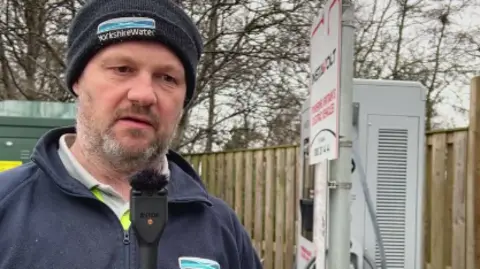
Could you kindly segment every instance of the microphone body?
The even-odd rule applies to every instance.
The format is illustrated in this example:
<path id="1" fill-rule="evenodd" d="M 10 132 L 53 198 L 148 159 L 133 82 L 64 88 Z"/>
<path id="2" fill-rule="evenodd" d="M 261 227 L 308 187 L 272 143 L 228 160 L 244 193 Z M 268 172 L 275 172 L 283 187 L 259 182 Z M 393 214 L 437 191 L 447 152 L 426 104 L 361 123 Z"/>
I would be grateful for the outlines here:
<path id="1" fill-rule="evenodd" d="M 156 269 L 157 267 L 157 254 L 158 246 L 150 246 L 146 244 L 139 244 L 140 260 L 140 269 Z"/>
<path id="2" fill-rule="evenodd" d="M 166 184 L 165 179 L 159 178 L 159 184 L 155 185 L 149 184 L 135 184 L 135 180 L 131 181 L 130 213 L 131 225 L 135 233 L 139 245 L 140 259 L 140 269 L 156 269 L 157 265 L 158 245 L 162 234 L 168 220 L 168 201 L 167 199 L 168 191 L 164 188 Z M 151 179 L 147 179 L 139 177 L 139 179 L 146 180 L 146 182 L 157 182 Z M 141 175 L 145 176 L 145 172 Z"/>

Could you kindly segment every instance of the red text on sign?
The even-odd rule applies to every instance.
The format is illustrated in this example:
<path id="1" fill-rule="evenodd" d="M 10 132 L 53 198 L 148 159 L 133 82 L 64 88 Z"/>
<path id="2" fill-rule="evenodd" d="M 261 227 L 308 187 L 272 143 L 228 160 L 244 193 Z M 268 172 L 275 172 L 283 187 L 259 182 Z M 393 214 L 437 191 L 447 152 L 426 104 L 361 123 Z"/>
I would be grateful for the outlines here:
<path id="1" fill-rule="evenodd" d="M 314 116 L 312 120 L 312 125 L 314 125 L 330 116 L 331 115 L 333 114 L 335 106 L 334 103 L 332 103 L 326 107 L 321 111 Z"/>
<path id="2" fill-rule="evenodd" d="M 336 93 L 336 89 L 333 89 L 333 90 L 329 92 L 312 107 L 312 111 L 311 111 L 314 116 L 312 120 L 312 126 L 321 121 L 325 119 L 329 116 L 333 114 L 335 110 Z"/>
<path id="3" fill-rule="evenodd" d="M 302 246 L 301 249 L 301 254 L 302 258 L 306 259 L 304 260 L 310 261 L 310 260 L 312 256 L 312 252 L 307 249 L 306 248 Z"/>

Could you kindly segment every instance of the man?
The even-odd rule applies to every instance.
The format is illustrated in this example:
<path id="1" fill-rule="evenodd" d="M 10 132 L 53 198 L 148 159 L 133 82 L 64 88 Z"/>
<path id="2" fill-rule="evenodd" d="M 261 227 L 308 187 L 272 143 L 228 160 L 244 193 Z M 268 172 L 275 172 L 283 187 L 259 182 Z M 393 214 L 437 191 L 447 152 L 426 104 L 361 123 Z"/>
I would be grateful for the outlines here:
<path id="1" fill-rule="evenodd" d="M 192 21 L 178 6 L 167 0 L 91 0 L 78 12 L 72 23 L 68 37 L 67 70 L 66 74 L 67 86 L 78 99 L 77 128 L 63 128 L 52 130 L 41 137 L 32 154 L 32 162 L 0 174 L 0 268 L 12 269 L 55 268 L 109 269 L 118 268 L 139 268 L 138 247 L 135 234 L 130 228 L 129 211 L 129 177 L 137 171 L 150 168 L 168 178 L 169 206 L 169 219 L 159 244 L 158 267 L 163 269 L 188 268 L 259 269 L 261 264 L 246 232 L 232 210 L 222 201 L 208 194 L 198 176 L 185 160 L 168 148 L 184 108 L 194 96 L 196 67 L 203 49 L 201 37 Z"/>

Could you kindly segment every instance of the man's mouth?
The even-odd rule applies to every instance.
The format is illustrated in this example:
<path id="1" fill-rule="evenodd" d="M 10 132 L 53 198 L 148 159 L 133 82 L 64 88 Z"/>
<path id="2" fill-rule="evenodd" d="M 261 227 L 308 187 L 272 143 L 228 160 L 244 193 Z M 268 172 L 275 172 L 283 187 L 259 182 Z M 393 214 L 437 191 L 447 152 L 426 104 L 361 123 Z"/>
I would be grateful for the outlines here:
<path id="1" fill-rule="evenodd" d="M 128 116 L 120 118 L 121 121 L 127 121 L 135 124 L 139 124 L 144 125 L 153 126 L 152 122 L 149 118 L 145 117 L 137 116 Z"/>

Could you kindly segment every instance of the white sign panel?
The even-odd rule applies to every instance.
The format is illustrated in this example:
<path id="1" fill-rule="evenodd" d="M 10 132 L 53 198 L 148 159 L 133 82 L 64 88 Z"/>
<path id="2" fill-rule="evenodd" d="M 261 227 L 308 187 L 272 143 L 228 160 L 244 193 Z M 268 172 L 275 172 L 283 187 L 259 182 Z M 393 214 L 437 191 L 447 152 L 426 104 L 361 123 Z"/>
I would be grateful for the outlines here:
<path id="1" fill-rule="evenodd" d="M 311 141 L 310 154 L 310 164 L 315 164 L 325 160 L 332 160 L 338 158 L 338 137 L 339 115 L 341 46 L 342 4 L 341 0 L 328 0 L 312 25 L 310 51 L 311 82 L 310 97 L 310 137 Z"/>

